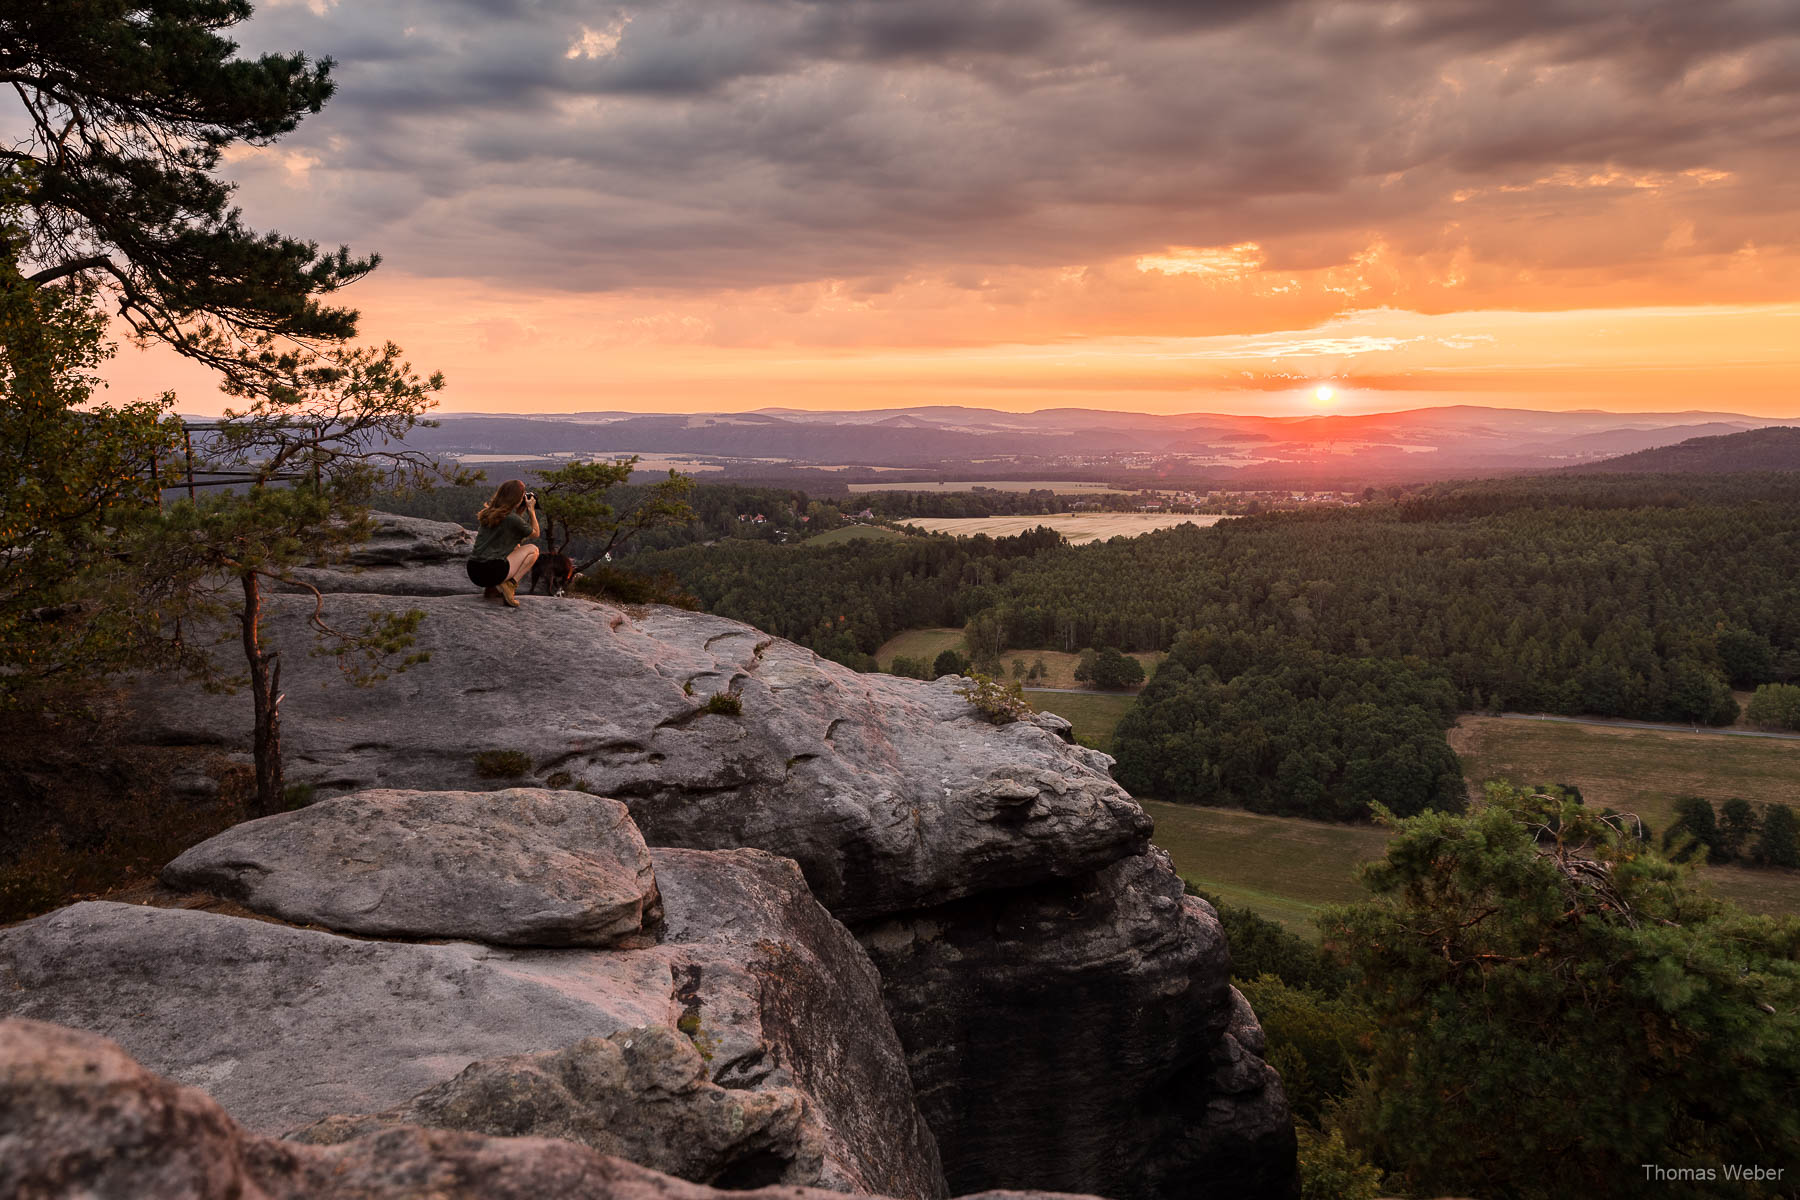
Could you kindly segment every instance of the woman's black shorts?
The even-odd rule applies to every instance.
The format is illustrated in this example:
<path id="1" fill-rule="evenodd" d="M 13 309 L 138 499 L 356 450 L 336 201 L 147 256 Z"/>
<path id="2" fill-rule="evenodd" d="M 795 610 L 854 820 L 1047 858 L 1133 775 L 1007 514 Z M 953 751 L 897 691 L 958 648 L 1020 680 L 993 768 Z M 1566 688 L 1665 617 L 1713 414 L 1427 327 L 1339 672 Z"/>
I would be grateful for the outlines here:
<path id="1" fill-rule="evenodd" d="M 495 587 L 505 581 L 509 575 L 511 567 L 507 559 L 469 559 L 467 563 L 467 574 L 472 583 L 482 588 Z"/>

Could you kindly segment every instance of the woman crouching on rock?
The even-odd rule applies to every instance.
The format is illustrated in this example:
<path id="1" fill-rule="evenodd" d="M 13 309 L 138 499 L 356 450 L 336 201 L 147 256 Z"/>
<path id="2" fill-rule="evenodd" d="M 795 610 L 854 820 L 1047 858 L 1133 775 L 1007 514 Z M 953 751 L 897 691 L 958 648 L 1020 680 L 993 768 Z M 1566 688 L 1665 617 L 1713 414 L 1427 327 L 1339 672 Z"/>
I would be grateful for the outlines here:
<path id="1" fill-rule="evenodd" d="M 525 539 L 541 536 L 533 494 L 527 492 L 522 481 L 515 479 L 502 483 L 478 515 L 478 533 L 466 567 L 472 583 L 484 588 L 485 598 L 502 600 L 507 606 L 518 607 L 516 584 L 527 575 L 540 552 Z"/>

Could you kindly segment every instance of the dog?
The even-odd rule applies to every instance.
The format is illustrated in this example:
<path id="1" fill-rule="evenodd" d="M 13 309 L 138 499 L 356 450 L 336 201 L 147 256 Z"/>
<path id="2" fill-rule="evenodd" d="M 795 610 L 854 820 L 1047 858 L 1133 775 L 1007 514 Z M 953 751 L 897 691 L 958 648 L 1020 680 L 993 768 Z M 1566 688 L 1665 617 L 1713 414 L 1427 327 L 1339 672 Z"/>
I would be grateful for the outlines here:
<path id="1" fill-rule="evenodd" d="M 552 596 L 562 596 L 575 573 L 575 563 L 570 556 L 557 553 L 543 553 L 538 556 L 531 569 L 531 579 L 530 594 L 537 594 L 540 582 L 545 584 L 547 592 Z"/>

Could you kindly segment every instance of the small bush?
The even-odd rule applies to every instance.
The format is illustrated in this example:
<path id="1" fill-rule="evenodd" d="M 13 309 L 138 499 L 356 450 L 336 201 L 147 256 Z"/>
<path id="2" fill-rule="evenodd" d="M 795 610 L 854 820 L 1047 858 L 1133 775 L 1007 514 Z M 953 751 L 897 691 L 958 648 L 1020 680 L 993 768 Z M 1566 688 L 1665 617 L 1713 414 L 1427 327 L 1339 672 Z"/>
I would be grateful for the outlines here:
<path id="1" fill-rule="evenodd" d="M 557 771 L 545 778 L 545 786 L 552 788 L 568 788 L 574 781 L 572 774 L 566 771 Z"/>
<path id="2" fill-rule="evenodd" d="M 736 717 L 742 715 L 742 702 L 738 696 L 722 692 L 713 694 L 702 707 L 702 712 Z"/>
<path id="3" fill-rule="evenodd" d="M 1291 1111 L 1298 1120 L 1314 1123 L 1324 1120 L 1348 1094 L 1354 1081 L 1368 1071 L 1372 1058 L 1371 1044 L 1377 1021 L 1367 1008 L 1350 994 L 1330 998 L 1306 988 L 1294 987 L 1271 975 L 1263 975 L 1254 980 L 1240 979 L 1235 984 L 1254 1010 L 1268 1042 L 1267 1060 L 1281 1075 Z"/>
<path id="4" fill-rule="evenodd" d="M 1022 688 L 1018 682 L 1006 683 L 981 673 L 970 675 L 971 683 L 957 688 L 956 693 L 964 698 L 983 716 L 994 724 L 1006 724 L 1015 722 L 1036 711 L 1024 697 Z"/>
<path id="5" fill-rule="evenodd" d="M 1303 1125 L 1298 1130 L 1298 1160 L 1302 1200 L 1374 1200 L 1384 1194 L 1383 1173 L 1354 1149 L 1345 1144 L 1340 1133 L 1334 1129 L 1327 1134 L 1321 1134 Z"/>
<path id="6" fill-rule="evenodd" d="M 292 811 L 306 807 L 314 803 L 316 790 L 313 784 L 305 782 L 286 785 L 283 792 L 283 811 Z"/>
<path id="7" fill-rule="evenodd" d="M 487 750 L 474 754 L 474 763 L 476 774 L 485 779 L 515 778 L 525 775 L 531 768 L 531 758 L 523 752 L 515 750 Z"/>

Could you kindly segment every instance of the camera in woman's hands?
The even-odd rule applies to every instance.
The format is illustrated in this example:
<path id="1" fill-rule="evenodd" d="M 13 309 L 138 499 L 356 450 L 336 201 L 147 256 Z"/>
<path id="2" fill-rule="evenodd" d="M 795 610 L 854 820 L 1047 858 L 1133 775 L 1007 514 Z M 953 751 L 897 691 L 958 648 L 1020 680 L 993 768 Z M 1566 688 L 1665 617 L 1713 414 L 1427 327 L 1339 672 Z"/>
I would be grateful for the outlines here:
<path id="1" fill-rule="evenodd" d="M 535 505 L 537 497 L 536 498 L 535 492 L 527 491 L 524 496 L 525 502 Z"/>

